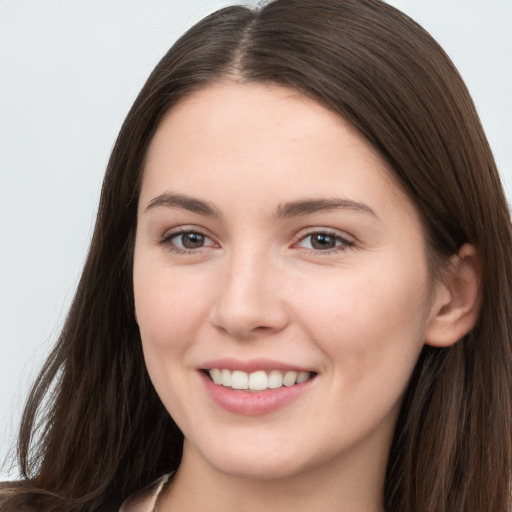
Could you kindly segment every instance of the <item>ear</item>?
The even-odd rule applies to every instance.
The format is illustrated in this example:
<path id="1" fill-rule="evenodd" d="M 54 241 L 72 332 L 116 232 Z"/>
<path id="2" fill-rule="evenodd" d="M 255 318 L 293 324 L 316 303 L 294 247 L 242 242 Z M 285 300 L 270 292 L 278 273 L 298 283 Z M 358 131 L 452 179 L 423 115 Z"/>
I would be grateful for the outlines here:
<path id="1" fill-rule="evenodd" d="M 430 346 L 441 347 L 447 347 L 453 345 L 471 330 L 477 322 L 481 308 L 483 293 L 483 281 L 481 260 L 475 247 L 469 244 L 464 244 L 460 249 L 458 254 L 451 257 L 448 271 L 442 280 L 437 283 L 431 313 L 431 318 L 427 328 L 425 343 Z"/>

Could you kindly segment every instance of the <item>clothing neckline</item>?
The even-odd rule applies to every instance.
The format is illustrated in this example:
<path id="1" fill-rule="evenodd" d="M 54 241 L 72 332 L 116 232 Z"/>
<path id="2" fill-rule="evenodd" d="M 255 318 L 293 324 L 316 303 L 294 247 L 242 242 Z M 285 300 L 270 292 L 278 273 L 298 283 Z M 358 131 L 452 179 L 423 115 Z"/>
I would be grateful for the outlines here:
<path id="1" fill-rule="evenodd" d="M 166 487 L 170 480 L 172 473 L 164 475 L 151 484 L 147 487 L 133 494 L 126 499 L 119 510 L 119 512 L 157 512 L 157 501 L 161 493 Z"/>

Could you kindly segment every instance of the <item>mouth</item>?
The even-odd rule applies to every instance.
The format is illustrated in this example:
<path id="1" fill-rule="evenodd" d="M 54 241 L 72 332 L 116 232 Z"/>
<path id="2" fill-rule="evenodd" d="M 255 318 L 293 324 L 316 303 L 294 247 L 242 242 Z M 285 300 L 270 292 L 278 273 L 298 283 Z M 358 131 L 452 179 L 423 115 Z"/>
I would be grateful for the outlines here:
<path id="1" fill-rule="evenodd" d="M 205 363 L 200 372 L 207 393 L 214 403 L 222 409 L 234 414 L 253 417 L 271 413 L 292 403 L 302 403 L 300 397 L 310 396 L 311 390 L 315 389 L 318 373 L 303 367 L 292 366 L 286 363 L 265 359 L 237 360 L 227 358 Z"/>
<path id="2" fill-rule="evenodd" d="M 276 369 L 268 371 L 266 370 L 258 370 L 250 373 L 240 370 L 231 370 L 224 368 L 214 368 L 203 370 L 214 384 L 239 391 L 256 392 L 295 386 L 306 382 L 312 379 L 316 376 L 316 372 L 304 371 L 295 371 L 291 370 L 285 371 Z"/>

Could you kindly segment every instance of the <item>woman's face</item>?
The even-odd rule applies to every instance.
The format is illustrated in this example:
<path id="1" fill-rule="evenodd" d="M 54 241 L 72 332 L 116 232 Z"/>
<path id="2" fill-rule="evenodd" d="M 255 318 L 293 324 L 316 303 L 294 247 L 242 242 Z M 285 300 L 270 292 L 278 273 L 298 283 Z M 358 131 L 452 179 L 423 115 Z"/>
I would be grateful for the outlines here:
<path id="1" fill-rule="evenodd" d="M 134 287 L 136 311 L 148 372 L 163 403 L 185 435 L 185 457 L 200 459 L 208 467 L 233 475 L 260 478 L 276 478 L 324 467 L 384 467 L 402 396 L 435 314 L 436 286 L 429 277 L 419 216 L 374 149 L 342 118 L 295 91 L 281 86 L 225 82 L 196 92 L 172 109 L 158 128 L 147 155 L 140 198 L 134 264 Z"/>

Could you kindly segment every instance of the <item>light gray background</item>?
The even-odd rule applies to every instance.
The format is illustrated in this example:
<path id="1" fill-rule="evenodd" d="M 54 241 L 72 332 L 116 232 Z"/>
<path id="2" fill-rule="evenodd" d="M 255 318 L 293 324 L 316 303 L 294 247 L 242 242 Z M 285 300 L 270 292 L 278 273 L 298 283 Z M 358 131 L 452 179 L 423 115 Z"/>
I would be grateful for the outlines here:
<path id="1" fill-rule="evenodd" d="M 14 440 L 14 435 L 28 389 L 57 335 L 78 279 L 92 230 L 104 168 L 122 120 L 148 74 L 173 41 L 198 19 L 229 2 L 217 0 L 10 0 L 0 0 L 0 403 L 0 466 Z M 472 93 L 508 190 L 512 190 L 512 0 L 388 0 L 427 28 L 454 60 Z M 0 468 L 0 480 L 9 477 L 8 464 Z"/>

